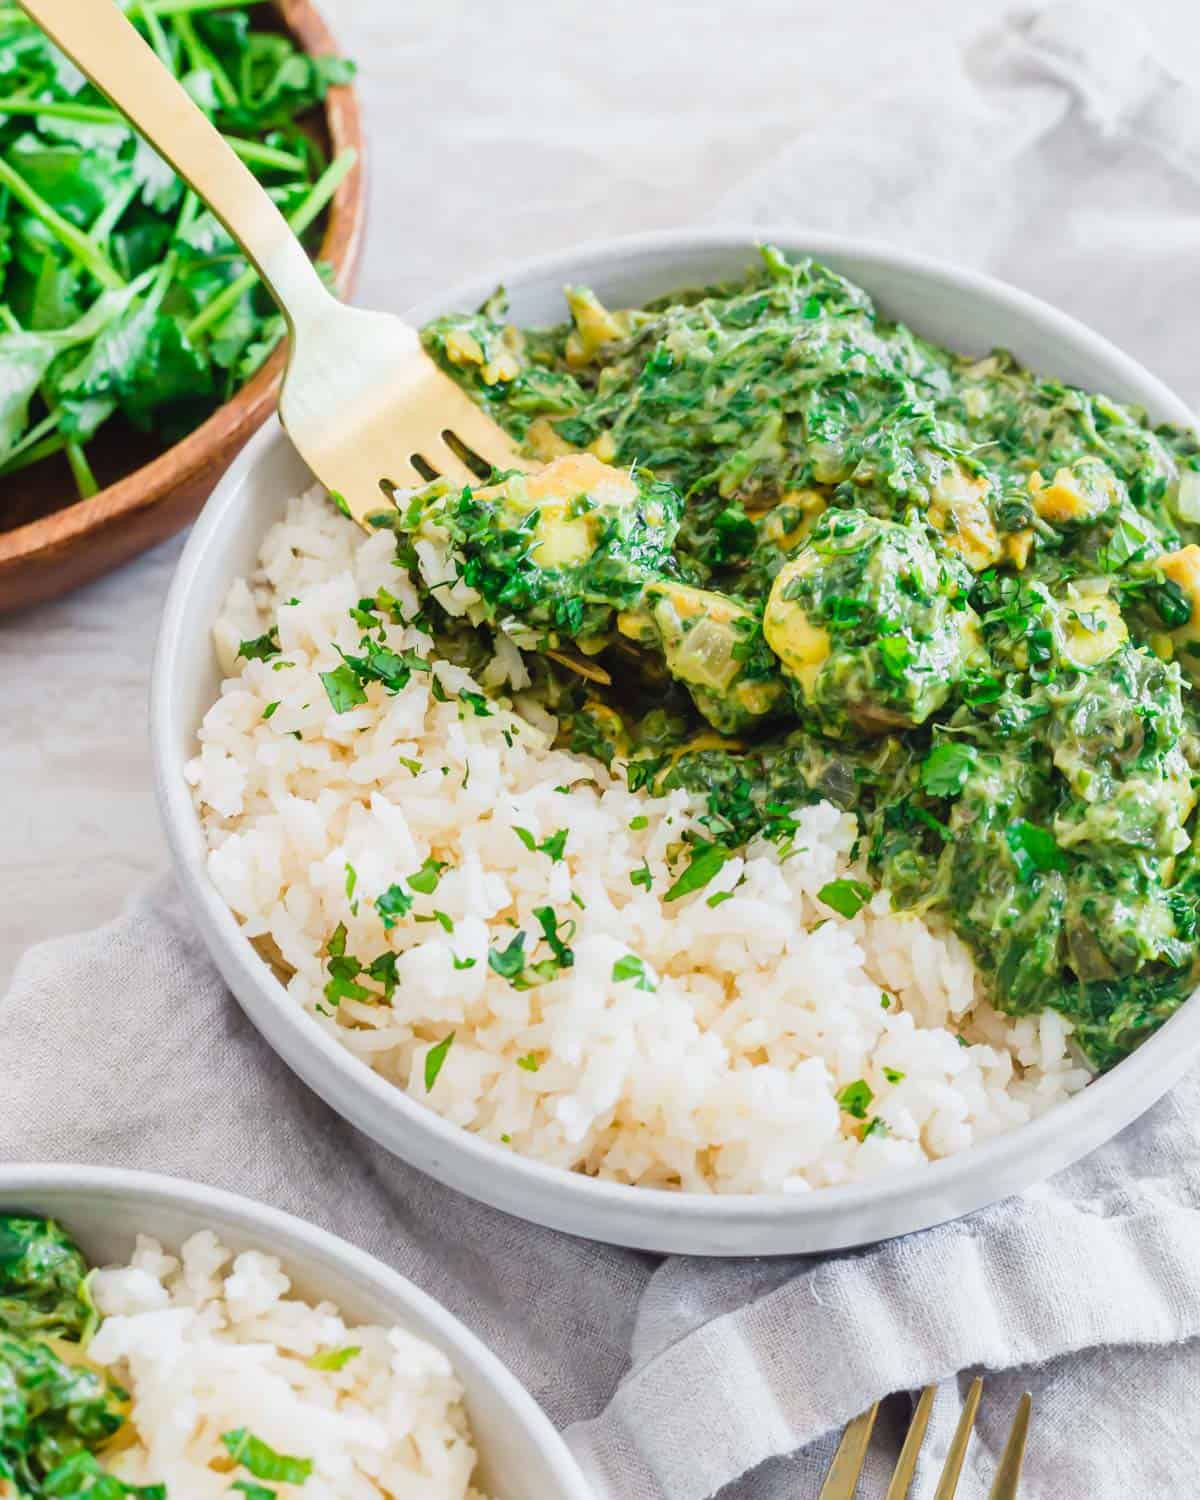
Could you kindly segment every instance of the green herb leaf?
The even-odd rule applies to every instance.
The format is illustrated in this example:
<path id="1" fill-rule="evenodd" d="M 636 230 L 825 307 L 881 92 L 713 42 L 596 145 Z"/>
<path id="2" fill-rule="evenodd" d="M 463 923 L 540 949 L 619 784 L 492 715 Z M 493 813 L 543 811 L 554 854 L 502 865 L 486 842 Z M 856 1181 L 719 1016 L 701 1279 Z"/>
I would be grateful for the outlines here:
<path id="1" fill-rule="evenodd" d="M 648 992 L 656 992 L 656 987 L 647 971 L 644 960 L 637 955 L 629 954 L 617 960 L 613 965 L 612 978 L 615 982 L 634 981 L 636 989 Z"/>
<path id="2" fill-rule="evenodd" d="M 1067 870 L 1068 864 L 1067 857 L 1050 830 L 1022 819 L 1017 819 L 1005 829 L 1005 839 L 1012 854 L 1019 879 L 1026 883 L 1039 874 Z"/>
<path id="3" fill-rule="evenodd" d="M 937 746 L 922 764 L 920 773 L 922 787 L 931 796 L 947 798 L 956 796 L 960 793 L 976 763 L 974 750 L 968 745 L 958 742 L 949 742 Z"/>
<path id="4" fill-rule="evenodd" d="M 500 976 L 511 981 L 522 973 L 526 958 L 524 948 L 526 937 L 524 931 L 518 931 L 505 949 L 489 948 L 488 957 L 489 967 Z"/>
<path id="5" fill-rule="evenodd" d="M 836 1096 L 837 1103 L 843 1111 L 857 1119 L 865 1119 L 868 1107 L 874 1098 L 873 1092 L 865 1079 L 859 1079 L 845 1086 Z"/>
<path id="6" fill-rule="evenodd" d="M 885 1066 L 882 1071 L 887 1082 L 893 1084 L 897 1084 L 903 1081 L 906 1076 L 904 1072 Z"/>
<path id="7" fill-rule="evenodd" d="M 426 1094 L 432 1090 L 442 1069 L 448 1053 L 454 1041 L 456 1033 L 452 1030 L 445 1038 L 430 1049 L 426 1055 L 424 1067 L 424 1081 Z"/>
<path id="8" fill-rule="evenodd" d="M 284 1483 L 301 1485 L 312 1474 L 312 1460 L 280 1454 L 245 1428 L 237 1428 L 221 1435 L 221 1440 L 235 1463 L 247 1469 L 255 1478 Z"/>
<path id="9" fill-rule="evenodd" d="M 264 635 L 250 640 L 244 640 L 239 644 L 238 657 L 248 660 L 266 660 L 280 653 L 281 649 L 277 626 L 272 626 Z"/>
<path id="10" fill-rule="evenodd" d="M 722 867 L 730 856 L 730 851 L 715 843 L 697 844 L 691 855 L 688 865 L 668 890 L 663 899 L 668 903 L 705 886 Z"/>
<path id="11" fill-rule="evenodd" d="M 267 704 L 264 709 L 261 716 L 262 720 L 269 720 L 274 714 L 280 705 L 280 699 Z"/>
<path id="12" fill-rule="evenodd" d="M 410 912 L 414 904 L 412 895 L 399 884 L 393 884 L 377 898 L 374 904 L 386 930 L 392 930 L 400 920 Z"/>
<path id="13" fill-rule="evenodd" d="M 477 961 L 474 957 L 460 958 L 457 956 L 453 956 L 453 966 L 455 970 L 467 970 L 475 967 Z"/>
<path id="14" fill-rule="evenodd" d="M 431 894 L 438 886 L 442 873 L 447 867 L 447 863 L 430 856 L 423 863 L 420 869 L 406 880 L 411 890 L 424 894 Z"/>
<path id="15" fill-rule="evenodd" d="M 319 1352 L 306 1361 L 307 1367 L 320 1371 L 340 1371 L 354 1358 L 362 1352 L 361 1346 L 344 1346 L 337 1349 Z"/>
<path id="16" fill-rule="evenodd" d="M 526 1071 L 536 1073 L 539 1069 L 540 1065 L 535 1053 L 531 1052 L 517 1059 L 517 1066 Z"/>
<path id="17" fill-rule="evenodd" d="M 329 702 L 335 713 L 343 713 L 366 701 L 366 693 L 350 665 L 344 662 L 334 670 L 320 673 L 320 679 L 325 689 Z"/>
<path id="18" fill-rule="evenodd" d="M 841 878 L 825 884 L 817 893 L 819 901 L 849 920 L 857 915 L 871 898 L 872 892 L 870 886 L 863 882 L 846 878 Z"/>

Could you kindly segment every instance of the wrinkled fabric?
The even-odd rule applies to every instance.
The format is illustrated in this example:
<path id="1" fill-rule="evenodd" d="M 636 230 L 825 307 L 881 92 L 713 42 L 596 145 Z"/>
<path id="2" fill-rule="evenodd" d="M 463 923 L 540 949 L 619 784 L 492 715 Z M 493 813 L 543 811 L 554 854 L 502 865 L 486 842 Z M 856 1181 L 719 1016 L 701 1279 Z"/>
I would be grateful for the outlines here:
<path id="1" fill-rule="evenodd" d="M 916 1388 L 940 1383 L 915 1495 L 929 1496 L 972 1374 L 986 1373 L 986 1391 L 959 1496 L 983 1500 L 1020 1391 L 1034 1391 L 1035 1415 L 1022 1495 L 1037 1500 L 1195 1494 L 1193 1415 L 1200 1395 L 1200 1075 L 1193 1073 L 1138 1124 L 1053 1181 L 957 1223 L 858 1252 L 787 1260 L 710 1262 L 606 1248 L 530 1226 L 463 1198 L 398 1162 L 335 1116 L 272 1055 L 225 990 L 169 881 L 160 881 L 107 928 L 31 949 L 0 1008 L 5 1087 L 0 1093 L 0 1154 L 4 1159 L 78 1161 L 165 1171 L 245 1193 L 318 1222 L 394 1265 L 464 1319 L 524 1381 L 565 1433 L 601 1497 L 622 1500 L 801 1500 L 816 1495 L 842 1423 L 887 1394 L 860 1495 L 882 1495 Z M 830 113 L 718 204 L 713 218 L 864 234 L 992 271 L 1056 303 L 1108 334 L 1194 402 L 1199 401 L 1200 101 L 1151 51 L 1132 17 L 1068 3 L 1017 18 L 963 49 L 937 40 L 906 57 L 901 81 L 867 94 L 847 88 L 844 111 Z"/>

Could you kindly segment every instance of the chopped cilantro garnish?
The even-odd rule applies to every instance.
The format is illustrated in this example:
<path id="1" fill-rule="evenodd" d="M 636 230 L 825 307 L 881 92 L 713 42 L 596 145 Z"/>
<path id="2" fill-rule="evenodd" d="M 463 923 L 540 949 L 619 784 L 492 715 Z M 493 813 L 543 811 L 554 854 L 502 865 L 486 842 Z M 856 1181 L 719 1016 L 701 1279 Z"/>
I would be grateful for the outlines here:
<path id="1" fill-rule="evenodd" d="M 261 716 L 262 720 L 269 720 L 274 714 L 280 705 L 280 700 L 276 700 L 267 704 L 263 710 Z"/>
<path id="2" fill-rule="evenodd" d="M 1005 829 L 1005 840 L 1013 856 L 1018 876 L 1022 882 L 1028 882 L 1037 874 L 1066 870 L 1067 866 L 1066 856 L 1050 830 L 1018 818 Z"/>
<path id="3" fill-rule="evenodd" d="M 452 1030 L 445 1038 L 430 1049 L 426 1055 L 424 1066 L 424 1081 L 426 1094 L 430 1092 L 434 1086 L 445 1062 L 448 1053 L 454 1041 L 456 1033 Z"/>
<path id="4" fill-rule="evenodd" d="M 712 894 L 706 898 L 706 905 L 711 908 L 715 908 L 733 897 L 734 891 L 719 891 Z"/>
<path id="5" fill-rule="evenodd" d="M 455 970 L 466 970 L 475 967 L 477 961 L 474 957 L 460 958 L 456 954 L 453 958 L 453 966 Z"/>
<path id="6" fill-rule="evenodd" d="M 885 1066 L 883 1072 L 886 1081 L 892 1084 L 897 1084 L 903 1081 L 906 1076 L 904 1072 Z"/>
<path id="7" fill-rule="evenodd" d="M 668 890 L 663 899 L 670 902 L 704 887 L 725 863 L 730 856 L 730 851 L 714 843 L 703 843 L 697 845 L 691 854 L 688 865 Z"/>
<path id="8" fill-rule="evenodd" d="M 876 1115 L 869 1122 L 863 1131 L 861 1137 L 863 1141 L 873 1136 L 886 1136 L 890 1133 L 887 1124 L 880 1116 Z"/>
<path id="9" fill-rule="evenodd" d="M 265 1480 L 300 1485 L 311 1475 L 313 1466 L 310 1459 L 280 1454 L 245 1428 L 238 1428 L 222 1434 L 221 1440 L 236 1465 L 240 1465 L 256 1478 Z"/>
<path id="10" fill-rule="evenodd" d="M 273 625 L 265 634 L 251 640 L 244 640 L 239 644 L 238 657 L 248 660 L 266 660 L 273 656 L 278 655 L 281 649 L 278 632 L 278 627 Z"/>
<path id="11" fill-rule="evenodd" d="M 306 1361 L 307 1367 L 320 1371 L 340 1371 L 354 1358 L 362 1352 L 361 1346 L 349 1345 L 315 1354 Z"/>
<path id="12" fill-rule="evenodd" d="M 419 870 L 406 879 L 411 890 L 424 894 L 430 894 L 436 889 L 441 877 L 441 873 L 447 868 L 447 863 L 431 856 L 426 858 Z"/>
<path id="13" fill-rule="evenodd" d="M 930 796 L 946 798 L 956 796 L 961 792 L 968 776 L 976 763 L 974 750 L 969 745 L 957 742 L 938 744 L 921 766 L 921 785 Z"/>
<path id="14" fill-rule="evenodd" d="M 636 887 L 641 887 L 649 891 L 652 887 L 652 873 L 647 861 L 643 859 L 641 866 L 629 872 L 630 883 Z"/>
<path id="15" fill-rule="evenodd" d="M 335 669 L 319 674 L 331 706 L 335 713 L 343 713 L 366 701 L 366 694 L 359 680 L 348 663 L 344 662 Z"/>
<path id="16" fill-rule="evenodd" d="M 849 920 L 858 914 L 871 897 L 871 888 L 864 882 L 846 878 L 841 878 L 825 884 L 817 893 L 819 901 Z"/>
<path id="17" fill-rule="evenodd" d="M 630 820 L 628 826 L 631 830 L 638 831 L 645 829 L 648 825 L 649 820 L 647 816 L 643 815 L 638 815 Z"/>
<path id="18" fill-rule="evenodd" d="M 543 935 L 553 954 L 555 962 L 562 968 L 571 968 L 574 963 L 574 954 L 560 933 L 560 924 L 552 908 L 548 906 L 533 909 L 533 914 L 542 930 Z M 562 925 L 568 939 L 573 933 L 576 925 L 572 920 Z"/>
<path id="19" fill-rule="evenodd" d="M 458 693 L 459 700 L 471 707 L 476 717 L 487 717 L 492 716 L 493 712 L 486 697 L 482 694 L 463 690 Z"/>
<path id="20" fill-rule="evenodd" d="M 836 1096 L 837 1103 L 843 1111 L 857 1119 L 865 1119 L 868 1107 L 874 1098 L 873 1092 L 865 1079 L 859 1079 L 845 1086 Z"/>
<path id="21" fill-rule="evenodd" d="M 422 768 L 421 760 L 400 756 L 398 759 L 399 763 L 409 770 L 414 775 L 420 774 Z"/>
<path id="22" fill-rule="evenodd" d="M 496 973 L 510 982 L 523 972 L 526 957 L 524 948 L 526 937 L 524 931 L 518 931 L 505 949 L 489 948 L 488 957 L 489 967 Z"/>
<path id="23" fill-rule="evenodd" d="M 374 904 L 386 930 L 391 930 L 399 920 L 408 914 L 413 905 L 413 896 L 399 884 L 393 884 L 377 898 Z"/>
<path id="24" fill-rule="evenodd" d="M 649 992 L 656 992 L 656 987 L 647 972 L 644 960 L 640 956 L 628 954 L 616 961 L 613 966 L 612 979 L 616 982 L 634 981 L 636 989 Z"/>
<path id="25" fill-rule="evenodd" d="M 531 1052 L 517 1059 L 517 1066 L 526 1071 L 536 1073 L 539 1069 L 540 1065 L 535 1053 Z"/>

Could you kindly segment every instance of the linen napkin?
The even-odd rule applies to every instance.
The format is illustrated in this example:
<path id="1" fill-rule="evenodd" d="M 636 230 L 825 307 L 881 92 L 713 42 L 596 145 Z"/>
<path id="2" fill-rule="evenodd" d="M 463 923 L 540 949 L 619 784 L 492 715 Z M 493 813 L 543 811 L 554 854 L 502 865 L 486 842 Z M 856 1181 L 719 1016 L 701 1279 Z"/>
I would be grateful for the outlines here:
<path id="1" fill-rule="evenodd" d="M 465 1320 L 522 1379 L 565 1433 L 602 1500 L 801 1500 L 816 1495 L 840 1425 L 879 1396 L 942 1382 L 914 1495 L 929 1495 L 971 1373 L 991 1372 L 960 1496 L 982 1500 L 1020 1389 L 1035 1391 L 1035 1421 L 1022 1494 L 1037 1499 L 1195 1493 L 1193 1419 L 1200 1382 L 1200 1076 L 1192 1075 L 1136 1126 L 1052 1182 L 955 1224 L 848 1255 L 708 1263 L 601 1247 L 537 1228 L 466 1200 L 394 1160 L 331 1113 L 265 1047 L 223 987 L 167 878 L 107 927 L 30 950 L 0 1008 L 0 1155 L 9 1160 L 74 1160 L 167 1171 L 243 1192 L 319 1222 L 396 1266 Z M 1010 21 L 963 52 L 921 36 L 897 66 L 892 93 L 848 102 L 720 205 L 719 218 L 843 230 L 925 249 L 998 272 L 1085 318 L 1141 358 L 1195 402 L 1200 386 L 1193 353 L 1200 330 L 1200 100 L 1155 56 L 1131 17 L 1060 4 Z M 902 1393 L 884 1411 L 860 1494 L 882 1494 L 910 1404 Z"/>

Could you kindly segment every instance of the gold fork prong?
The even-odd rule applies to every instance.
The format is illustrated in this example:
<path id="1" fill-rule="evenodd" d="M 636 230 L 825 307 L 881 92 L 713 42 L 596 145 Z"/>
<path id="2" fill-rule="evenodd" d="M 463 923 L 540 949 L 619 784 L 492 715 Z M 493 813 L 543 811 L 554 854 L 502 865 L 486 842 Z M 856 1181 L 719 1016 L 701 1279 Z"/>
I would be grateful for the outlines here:
<path id="1" fill-rule="evenodd" d="M 971 1385 L 950 1447 L 939 1483 L 933 1500 L 952 1500 L 955 1495 L 970 1439 L 982 1391 L 983 1381 L 978 1376 Z"/>
<path id="2" fill-rule="evenodd" d="M 853 1419 L 846 1428 L 821 1490 L 819 1500 L 853 1500 L 879 1407 L 877 1402 L 868 1409 Z"/>
<path id="3" fill-rule="evenodd" d="M 1023 1461 L 1031 1412 L 1032 1400 L 1030 1392 L 1025 1392 L 1020 1399 L 1012 1427 L 989 1493 L 989 1500 L 1017 1500 L 1019 1480 Z"/>
<path id="4" fill-rule="evenodd" d="M 928 1424 L 936 1388 L 932 1385 L 924 1388 L 915 1411 L 884 1500 L 905 1500 L 908 1495 L 920 1450 Z"/>

